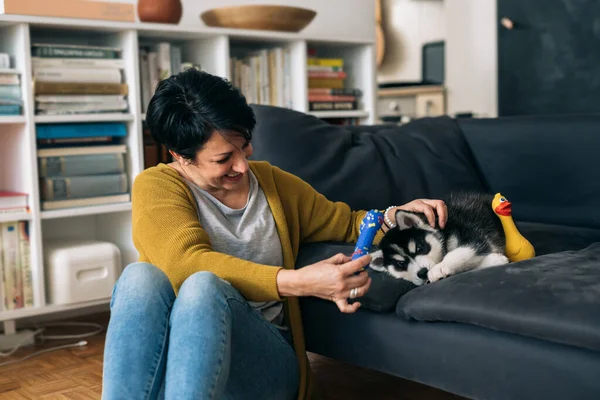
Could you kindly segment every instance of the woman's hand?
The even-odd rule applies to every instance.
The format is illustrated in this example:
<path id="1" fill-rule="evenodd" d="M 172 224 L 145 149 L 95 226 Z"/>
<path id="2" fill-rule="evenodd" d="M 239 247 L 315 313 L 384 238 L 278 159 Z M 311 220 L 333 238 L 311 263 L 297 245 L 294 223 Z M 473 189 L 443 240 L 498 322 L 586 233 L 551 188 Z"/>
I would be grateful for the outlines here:
<path id="1" fill-rule="evenodd" d="M 353 313 L 361 306 L 359 301 L 349 304 L 347 300 L 350 296 L 350 290 L 357 288 L 357 298 L 367 293 L 371 283 L 371 279 L 366 271 L 362 271 L 358 275 L 354 275 L 369 264 L 372 256 L 366 255 L 355 260 L 340 253 L 330 258 L 297 270 L 280 270 L 277 276 L 277 284 L 281 296 L 314 296 L 335 302 L 339 309 L 345 313 Z"/>
<path id="2" fill-rule="evenodd" d="M 395 223 L 394 217 L 397 210 L 401 210 L 417 212 L 425 214 L 429 224 L 434 228 L 436 219 L 435 215 L 437 212 L 439 227 L 443 229 L 447 221 L 447 206 L 442 200 L 428 199 L 417 199 L 401 206 L 392 208 L 387 212 L 389 220 Z M 382 226 L 385 233 L 389 228 L 385 222 Z"/>

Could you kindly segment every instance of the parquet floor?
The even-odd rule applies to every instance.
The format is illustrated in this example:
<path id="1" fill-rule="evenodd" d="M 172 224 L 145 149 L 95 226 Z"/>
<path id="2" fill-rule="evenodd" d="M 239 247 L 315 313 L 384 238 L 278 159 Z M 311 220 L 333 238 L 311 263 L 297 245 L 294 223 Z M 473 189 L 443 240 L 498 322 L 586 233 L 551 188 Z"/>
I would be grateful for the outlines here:
<path id="1" fill-rule="evenodd" d="M 104 336 L 103 334 L 86 339 L 89 345 L 83 347 L 64 349 L 46 353 L 24 361 L 0 367 L 0 400 L 84 400 L 101 398 L 102 366 Z M 460 399 L 459 397 L 425 386 L 381 373 L 345 364 L 313 354 L 309 355 L 316 379 L 324 400 L 354 400 L 363 399 L 392 400 L 441 400 Z M 108 316 L 103 314 L 79 320 L 99 323 L 106 326 Z M 0 358 L 0 362 L 22 357 L 33 352 L 34 347 L 27 347 L 19 351 L 9 359 Z M 35 350 L 78 341 L 52 341 L 44 345 L 36 345 Z"/>

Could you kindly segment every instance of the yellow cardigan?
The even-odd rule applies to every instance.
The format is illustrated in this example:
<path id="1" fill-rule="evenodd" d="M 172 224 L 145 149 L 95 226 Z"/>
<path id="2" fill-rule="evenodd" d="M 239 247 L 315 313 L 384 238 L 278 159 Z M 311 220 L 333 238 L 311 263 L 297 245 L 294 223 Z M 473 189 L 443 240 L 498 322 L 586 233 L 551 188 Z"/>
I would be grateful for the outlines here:
<path id="1" fill-rule="evenodd" d="M 300 370 L 299 400 L 311 398 L 314 391 L 305 346 L 298 299 L 293 297 L 282 299 L 279 294 L 276 282 L 277 273 L 282 268 L 254 263 L 212 250 L 209 236 L 199 223 L 195 199 L 185 182 L 176 170 L 163 164 L 145 170 L 136 177 L 132 189 L 132 220 L 133 242 L 139 253 L 139 260 L 153 264 L 166 273 L 176 293 L 186 278 L 198 271 L 210 271 L 229 282 L 249 301 L 284 300 L 286 320 L 291 329 L 295 351 L 298 357 Z M 365 211 L 352 211 L 345 203 L 329 201 L 303 180 L 264 161 L 251 161 L 250 166 L 263 190 L 273 215 L 280 238 L 283 251 L 283 268 L 294 269 L 300 243 L 323 241 L 333 241 L 356 242 Z"/>

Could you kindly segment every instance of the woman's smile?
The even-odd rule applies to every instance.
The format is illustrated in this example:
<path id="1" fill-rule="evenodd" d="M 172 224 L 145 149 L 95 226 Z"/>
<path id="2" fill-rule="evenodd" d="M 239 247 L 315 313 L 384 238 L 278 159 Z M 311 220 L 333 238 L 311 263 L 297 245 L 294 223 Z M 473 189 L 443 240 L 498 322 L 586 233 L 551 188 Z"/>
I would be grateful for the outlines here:
<path id="1" fill-rule="evenodd" d="M 227 173 L 224 177 L 225 181 L 232 183 L 238 182 L 242 179 L 244 175 L 243 173 L 235 172 L 234 173 L 228 174 Z"/>

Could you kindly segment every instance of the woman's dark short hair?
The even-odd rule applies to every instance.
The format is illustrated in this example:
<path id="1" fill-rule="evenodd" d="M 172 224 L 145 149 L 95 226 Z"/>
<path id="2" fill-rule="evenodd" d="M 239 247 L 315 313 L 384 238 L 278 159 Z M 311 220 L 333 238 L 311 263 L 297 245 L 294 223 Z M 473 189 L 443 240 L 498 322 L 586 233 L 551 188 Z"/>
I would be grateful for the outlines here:
<path id="1" fill-rule="evenodd" d="M 146 124 L 156 142 L 177 153 L 187 159 L 193 160 L 196 154 L 211 136 L 214 131 L 234 131 L 239 133 L 249 142 L 252 138 L 252 132 L 256 123 L 253 111 L 247 103 L 243 94 L 228 81 L 220 77 L 192 68 L 159 82 L 147 109 Z"/>

